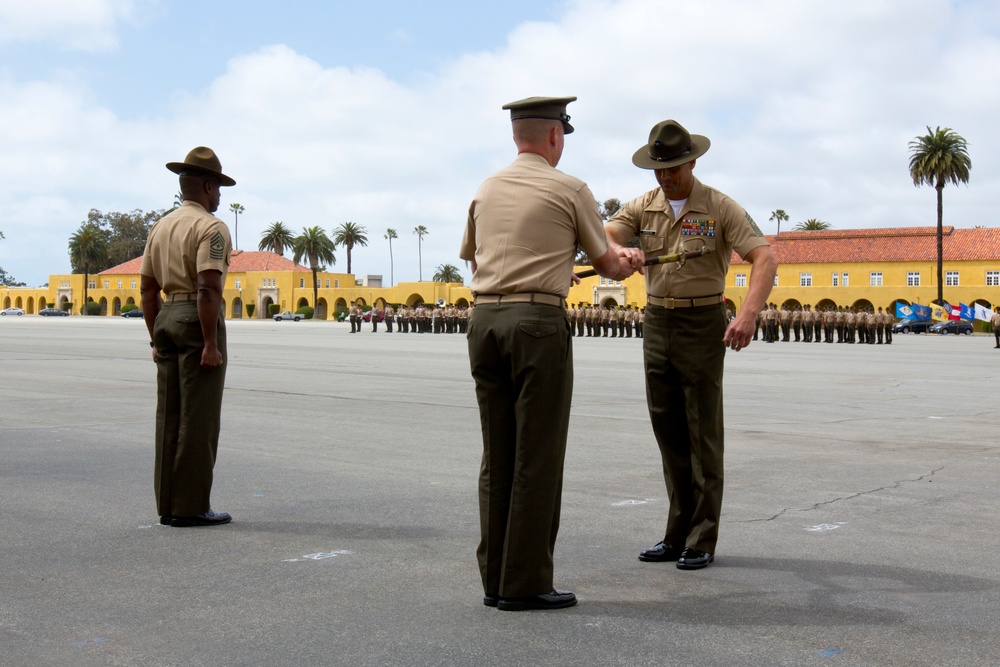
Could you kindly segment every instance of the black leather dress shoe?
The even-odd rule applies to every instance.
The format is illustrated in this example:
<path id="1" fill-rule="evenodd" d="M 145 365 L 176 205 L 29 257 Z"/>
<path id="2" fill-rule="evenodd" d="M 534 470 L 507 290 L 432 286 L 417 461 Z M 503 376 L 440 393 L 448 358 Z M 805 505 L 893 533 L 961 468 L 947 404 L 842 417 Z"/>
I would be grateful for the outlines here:
<path id="1" fill-rule="evenodd" d="M 676 566 L 678 569 L 691 570 L 700 569 L 705 567 L 714 560 L 713 554 L 691 548 L 685 548 L 678 559 Z"/>
<path id="2" fill-rule="evenodd" d="M 214 526 L 228 523 L 233 519 L 227 512 L 216 512 L 211 509 L 204 513 L 196 516 L 181 517 L 183 516 L 173 516 L 170 520 L 170 526 L 175 527 Z"/>
<path id="3" fill-rule="evenodd" d="M 490 607 L 498 607 L 499 596 L 495 594 L 485 594 L 483 598 L 483 605 Z"/>
<path id="4" fill-rule="evenodd" d="M 498 609 L 507 611 L 540 610 L 560 609 L 572 606 L 577 603 L 577 598 L 572 592 L 557 590 L 553 590 L 551 593 L 528 597 L 500 597 L 498 601 Z"/>
<path id="5" fill-rule="evenodd" d="M 662 542 L 650 548 L 643 550 L 638 557 L 639 561 L 652 562 L 666 562 L 678 560 L 681 553 L 680 549 Z"/>
<path id="6" fill-rule="evenodd" d="M 166 515 L 159 518 L 159 522 L 161 525 L 168 526 L 170 525 L 173 517 L 169 516 L 170 515 Z"/>

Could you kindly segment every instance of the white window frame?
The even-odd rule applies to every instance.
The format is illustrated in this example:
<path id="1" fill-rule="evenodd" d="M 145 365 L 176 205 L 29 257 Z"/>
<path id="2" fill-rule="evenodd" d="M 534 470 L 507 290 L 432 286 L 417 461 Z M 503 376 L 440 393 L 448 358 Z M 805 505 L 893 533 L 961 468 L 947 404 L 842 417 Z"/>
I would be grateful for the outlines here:
<path id="1" fill-rule="evenodd" d="M 842 286 L 844 287 L 848 287 L 849 285 L 849 276 L 848 272 L 843 272 L 842 275 Z"/>
<path id="2" fill-rule="evenodd" d="M 920 287 L 920 272 L 909 271 L 907 274 L 907 287 Z"/>
<path id="3" fill-rule="evenodd" d="M 870 286 L 877 287 L 883 287 L 883 276 L 882 272 L 876 272 L 872 271 L 874 272 L 870 272 Z"/>
<path id="4" fill-rule="evenodd" d="M 813 283 L 812 278 L 812 272 L 800 272 L 800 287 L 812 287 Z"/>
<path id="5" fill-rule="evenodd" d="M 747 287 L 747 274 L 743 273 L 736 273 L 735 276 L 735 287 Z"/>
<path id="6" fill-rule="evenodd" d="M 838 287 L 839 285 L 839 277 L 840 277 L 838 272 L 834 272 L 833 271 L 831 281 L 832 279 L 832 286 L 834 287 Z"/>
<path id="7" fill-rule="evenodd" d="M 987 270 L 986 272 L 985 281 L 987 286 L 1000 286 L 1000 271 L 993 271 Z"/>
<path id="8" fill-rule="evenodd" d="M 955 287 L 959 286 L 959 271 L 945 271 L 945 285 Z"/>

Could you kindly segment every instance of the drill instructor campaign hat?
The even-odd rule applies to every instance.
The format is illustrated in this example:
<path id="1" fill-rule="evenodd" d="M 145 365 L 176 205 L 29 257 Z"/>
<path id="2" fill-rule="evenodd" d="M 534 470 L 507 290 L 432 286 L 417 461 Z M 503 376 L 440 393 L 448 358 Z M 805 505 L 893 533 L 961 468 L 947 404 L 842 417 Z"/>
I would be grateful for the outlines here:
<path id="1" fill-rule="evenodd" d="M 558 120 L 562 122 L 565 134 L 571 134 L 574 130 L 573 126 L 569 124 L 570 117 L 566 112 L 566 106 L 570 103 L 577 100 L 577 96 L 561 97 L 539 97 L 535 96 L 506 104 L 501 109 L 511 111 L 511 121 L 523 119 L 543 119 Z"/>
<path id="2" fill-rule="evenodd" d="M 675 167 L 694 160 L 707 152 L 711 144 L 707 137 L 700 135 L 692 135 L 682 126 L 674 120 L 666 120 L 655 125 L 650 132 L 648 143 L 639 148 L 634 154 L 632 160 L 635 166 L 645 169 L 665 169 Z"/>
<path id="3" fill-rule="evenodd" d="M 174 173 L 179 174 L 187 170 L 195 170 L 209 174 L 218 178 L 221 186 L 234 186 L 237 181 L 222 173 L 221 163 L 213 150 L 207 147 L 200 146 L 193 149 L 188 153 L 183 162 L 171 162 L 166 164 L 166 168 Z"/>

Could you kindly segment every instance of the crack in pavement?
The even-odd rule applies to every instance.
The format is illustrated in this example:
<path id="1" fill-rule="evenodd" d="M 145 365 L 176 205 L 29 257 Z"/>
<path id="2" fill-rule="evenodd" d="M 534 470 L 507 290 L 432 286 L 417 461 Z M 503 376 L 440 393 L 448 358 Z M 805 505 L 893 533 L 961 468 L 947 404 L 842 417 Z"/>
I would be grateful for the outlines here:
<path id="1" fill-rule="evenodd" d="M 763 522 L 771 521 L 780 517 L 789 512 L 804 512 L 814 510 L 822 506 L 852 499 L 890 489 L 898 488 L 905 483 L 919 482 L 930 477 L 944 469 L 944 465 L 914 479 L 897 480 L 894 484 L 859 492 L 846 496 L 834 498 L 830 500 L 818 502 L 807 508 L 786 508 L 771 517 L 736 521 L 736 523 Z"/>

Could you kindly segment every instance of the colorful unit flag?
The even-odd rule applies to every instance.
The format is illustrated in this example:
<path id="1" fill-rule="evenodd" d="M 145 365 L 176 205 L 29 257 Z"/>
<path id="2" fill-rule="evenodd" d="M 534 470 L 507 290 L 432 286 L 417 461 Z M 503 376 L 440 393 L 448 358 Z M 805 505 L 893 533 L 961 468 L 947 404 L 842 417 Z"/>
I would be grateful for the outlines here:
<path id="1" fill-rule="evenodd" d="M 974 318 L 974 309 L 966 304 L 960 304 L 960 318 L 964 320 L 972 321 Z"/>
<path id="2" fill-rule="evenodd" d="M 913 309 L 908 305 L 898 302 L 897 301 L 896 308 L 896 317 L 903 319 L 914 319 L 915 315 Z"/>
<path id="3" fill-rule="evenodd" d="M 992 316 L 991 311 L 987 308 L 978 303 L 974 305 L 974 315 L 975 319 L 984 321 L 989 322 Z"/>
<path id="4" fill-rule="evenodd" d="M 935 304 L 931 306 L 932 311 L 931 315 L 931 319 L 935 321 L 947 321 L 951 315 L 951 306 L 945 302 L 943 305 L 939 305 Z"/>
<path id="5" fill-rule="evenodd" d="M 931 319 L 931 307 L 915 303 L 914 303 L 911 306 L 913 313 L 912 319 Z"/>

